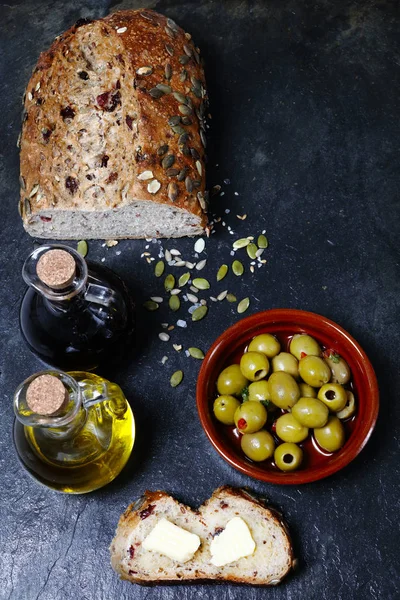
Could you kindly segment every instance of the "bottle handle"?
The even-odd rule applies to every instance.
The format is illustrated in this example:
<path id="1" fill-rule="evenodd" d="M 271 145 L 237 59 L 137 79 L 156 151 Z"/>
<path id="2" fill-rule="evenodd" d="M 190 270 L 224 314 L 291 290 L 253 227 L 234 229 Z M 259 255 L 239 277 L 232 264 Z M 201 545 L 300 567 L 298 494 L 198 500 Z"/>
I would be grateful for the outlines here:
<path id="1" fill-rule="evenodd" d="M 102 305 L 108 307 L 118 302 L 118 297 L 115 291 L 104 286 L 99 285 L 95 284 L 89 283 L 86 290 L 84 295 L 86 300 L 93 303 Z"/>
<path id="2" fill-rule="evenodd" d="M 88 409 L 93 406 L 107 401 L 110 409 L 117 416 L 125 413 L 127 405 L 127 402 L 121 388 L 116 384 L 108 381 L 104 381 L 99 383 L 94 383 L 89 380 L 82 380 L 78 382 L 81 392 L 82 404 L 85 409 Z"/>

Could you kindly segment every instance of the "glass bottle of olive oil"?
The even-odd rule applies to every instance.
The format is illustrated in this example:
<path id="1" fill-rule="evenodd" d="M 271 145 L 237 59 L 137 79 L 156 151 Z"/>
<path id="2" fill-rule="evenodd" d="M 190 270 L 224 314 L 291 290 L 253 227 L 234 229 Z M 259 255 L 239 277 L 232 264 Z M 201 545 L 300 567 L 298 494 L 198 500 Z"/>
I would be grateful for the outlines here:
<path id="1" fill-rule="evenodd" d="M 66 373 L 50 370 L 33 375 L 19 386 L 14 397 L 14 409 L 16 417 L 14 428 L 14 443 L 21 462 L 33 477 L 50 488 L 63 492 L 76 494 L 89 492 L 108 484 L 118 475 L 129 459 L 135 439 L 135 423 L 131 408 L 119 386 L 91 373 L 79 372 Z"/>

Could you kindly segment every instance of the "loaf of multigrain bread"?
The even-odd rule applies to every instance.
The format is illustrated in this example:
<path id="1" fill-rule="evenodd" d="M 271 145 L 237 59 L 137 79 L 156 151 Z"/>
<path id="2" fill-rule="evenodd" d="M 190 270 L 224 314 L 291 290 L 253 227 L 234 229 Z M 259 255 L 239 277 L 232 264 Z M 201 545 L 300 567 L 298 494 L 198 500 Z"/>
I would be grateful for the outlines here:
<path id="1" fill-rule="evenodd" d="M 208 101 L 200 55 L 190 36 L 171 20 L 153 11 L 144 9 L 121 11 L 96 21 L 81 20 L 56 39 L 48 51 L 42 53 L 26 90 L 20 155 L 21 169 L 21 190 L 20 211 L 26 231 L 34 237 L 53 239 L 176 237 L 202 234 L 207 230 L 205 180 L 205 120 Z"/>
<path id="2" fill-rule="evenodd" d="M 224 486 L 216 490 L 208 501 L 196 511 L 182 504 L 164 492 L 146 492 L 142 498 L 130 506 L 120 518 L 115 537 L 110 547 L 112 567 L 121 577 L 135 583 L 151 585 L 166 583 L 211 580 L 259 585 L 277 585 L 294 566 L 292 546 L 287 529 L 280 516 L 244 490 Z M 182 563 L 160 553 L 147 550 L 143 547 L 143 541 L 162 519 L 200 537 L 200 546 L 191 559 Z M 241 517 L 248 527 L 255 544 L 255 551 L 250 555 L 223 566 L 215 566 L 211 561 L 210 545 L 214 538 L 222 533 L 228 522 L 236 517 Z"/>

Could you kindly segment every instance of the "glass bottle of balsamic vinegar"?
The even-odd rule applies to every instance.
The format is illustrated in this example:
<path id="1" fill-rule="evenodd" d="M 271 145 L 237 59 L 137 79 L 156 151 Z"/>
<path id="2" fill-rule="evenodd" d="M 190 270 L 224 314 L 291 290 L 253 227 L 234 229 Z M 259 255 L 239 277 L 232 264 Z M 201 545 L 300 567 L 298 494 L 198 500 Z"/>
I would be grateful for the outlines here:
<path id="1" fill-rule="evenodd" d="M 72 248 L 56 244 L 42 246 L 33 251 L 24 264 L 22 275 L 29 287 L 22 300 L 20 312 L 20 326 L 23 337 L 32 351 L 47 364 L 66 370 L 82 369 L 88 371 L 108 366 L 123 357 L 132 345 L 134 327 L 133 310 L 133 302 L 123 282 L 110 270 L 97 265 L 89 264 Z"/>
<path id="2" fill-rule="evenodd" d="M 129 459 L 135 439 L 135 423 L 131 408 L 119 386 L 91 373 L 79 372 L 64 373 L 57 371 L 45 371 L 31 376 L 17 388 L 14 398 L 14 410 L 16 417 L 14 425 L 14 443 L 20 460 L 29 473 L 40 482 L 53 489 L 68 493 L 86 493 L 106 485 L 118 475 Z"/>

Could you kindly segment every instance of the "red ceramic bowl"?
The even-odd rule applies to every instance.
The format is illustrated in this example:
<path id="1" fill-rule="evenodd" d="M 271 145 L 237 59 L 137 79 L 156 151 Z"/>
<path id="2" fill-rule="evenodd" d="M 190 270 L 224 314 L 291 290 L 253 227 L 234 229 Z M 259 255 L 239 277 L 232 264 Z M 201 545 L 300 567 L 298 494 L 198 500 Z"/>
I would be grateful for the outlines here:
<path id="1" fill-rule="evenodd" d="M 325 478 L 346 466 L 356 457 L 368 441 L 376 422 L 379 406 L 379 393 L 376 377 L 372 366 L 365 353 L 359 345 L 343 328 L 326 318 L 317 314 L 294 309 L 275 309 L 258 313 L 242 320 L 226 330 L 214 343 L 204 359 L 198 378 L 197 389 L 197 407 L 201 423 L 209 439 L 215 448 L 226 461 L 241 472 L 258 480 L 280 484 L 302 484 Z M 357 404 L 357 412 L 350 422 L 345 423 L 347 438 L 345 445 L 338 451 L 332 454 L 318 452 L 311 439 L 305 442 L 303 466 L 298 470 L 291 472 L 280 472 L 271 462 L 257 463 L 246 458 L 240 447 L 240 443 L 233 427 L 229 428 L 215 420 L 212 409 L 216 394 L 216 381 L 219 374 L 225 367 L 239 360 L 246 346 L 254 336 L 262 333 L 274 333 L 282 340 L 296 333 L 307 333 L 314 337 L 323 347 L 333 349 L 348 362 L 352 375 L 352 382 Z"/>

